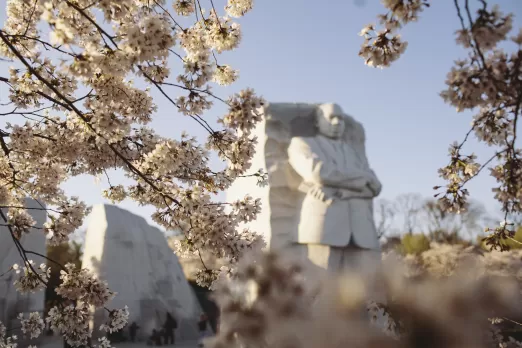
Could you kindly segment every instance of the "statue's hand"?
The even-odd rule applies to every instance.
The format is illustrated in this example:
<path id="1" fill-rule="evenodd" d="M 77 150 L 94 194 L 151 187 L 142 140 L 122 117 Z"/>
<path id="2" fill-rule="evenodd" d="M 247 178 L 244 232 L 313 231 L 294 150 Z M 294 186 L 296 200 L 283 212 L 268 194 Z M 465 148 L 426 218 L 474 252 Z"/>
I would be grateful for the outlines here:
<path id="1" fill-rule="evenodd" d="M 308 192 L 311 196 L 319 200 L 323 201 L 325 197 L 325 193 L 324 192 L 320 186 L 312 186 Z"/>
<path id="2" fill-rule="evenodd" d="M 381 192 L 382 188 L 382 184 L 380 182 L 376 177 L 372 171 L 368 185 L 375 195 L 377 195 Z"/>
<path id="3" fill-rule="evenodd" d="M 375 184 L 371 184 L 369 183 L 366 188 L 366 191 L 371 193 L 371 196 L 372 198 L 377 196 L 380 192 L 380 190 Z"/>
<path id="4" fill-rule="evenodd" d="M 324 202 L 331 201 L 332 197 L 326 193 L 323 187 L 319 186 L 314 186 L 309 189 L 308 194 L 317 199 Z"/>

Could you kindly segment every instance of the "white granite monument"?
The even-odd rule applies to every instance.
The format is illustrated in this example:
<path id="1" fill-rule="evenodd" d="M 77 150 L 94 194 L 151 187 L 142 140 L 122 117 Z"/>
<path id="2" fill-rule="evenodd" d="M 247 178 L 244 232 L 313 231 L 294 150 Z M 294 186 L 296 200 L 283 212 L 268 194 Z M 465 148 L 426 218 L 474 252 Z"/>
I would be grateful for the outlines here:
<path id="1" fill-rule="evenodd" d="M 252 168 L 263 168 L 268 174 L 268 187 L 261 188 L 246 180 L 237 180 L 227 193 L 227 201 L 242 198 L 246 192 L 254 197 L 262 199 L 262 211 L 257 220 L 248 225 L 254 230 L 263 233 L 269 248 L 291 250 L 316 266 L 333 271 L 350 269 L 360 272 L 373 271 L 380 263 L 380 248 L 373 217 L 373 199 L 381 192 L 381 185 L 376 175 L 370 168 L 365 151 L 365 135 L 363 126 L 353 118 L 345 114 L 339 106 L 335 104 L 271 103 L 263 107 L 264 119 L 253 132 L 259 140 Z"/>
<path id="2" fill-rule="evenodd" d="M 161 330 L 165 321 L 167 312 L 171 313 L 177 320 L 176 340 L 194 339 L 198 337 L 197 324 L 201 311 L 200 306 L 192 289 L 185 278 L 180 264 L 176 256 L 168 246 L 166 238 L 160 230 L 148 224 L 145 219 L 112 205 L 94 205 L 90 216 L 86 236 L 82 267 L 92 270 L 95 274 L 108 282 L 110 288 L 119 294 L 108 304 L 108 308 L 122 308 L 127 305 L 130 313 L 129 325 L 134 321 L 140 328 L 137 333 L 137 339 L 143 339 L 151 335 L 153 329 Z M 100 311 L 95 316 L 93 325 L 97 328 L 104 319 L 104 312 Z M 128 328 L 124 334 L 128 336 Z"/>

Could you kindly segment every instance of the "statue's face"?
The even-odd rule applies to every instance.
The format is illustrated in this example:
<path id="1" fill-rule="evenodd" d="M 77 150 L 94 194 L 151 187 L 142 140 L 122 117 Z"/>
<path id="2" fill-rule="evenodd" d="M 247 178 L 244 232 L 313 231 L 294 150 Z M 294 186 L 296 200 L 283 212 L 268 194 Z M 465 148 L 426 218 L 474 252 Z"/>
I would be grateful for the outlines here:
<path id="1" fill-rule="evenodd" d="M 345 125 L 343 113 L 339 106 L 335 104 L 324 104 L 319 107 L 317 114 L 317 124 L 319 132 L 320 133 L 325 136 L 336 139 L 342 136 L 345 129 Z"/>

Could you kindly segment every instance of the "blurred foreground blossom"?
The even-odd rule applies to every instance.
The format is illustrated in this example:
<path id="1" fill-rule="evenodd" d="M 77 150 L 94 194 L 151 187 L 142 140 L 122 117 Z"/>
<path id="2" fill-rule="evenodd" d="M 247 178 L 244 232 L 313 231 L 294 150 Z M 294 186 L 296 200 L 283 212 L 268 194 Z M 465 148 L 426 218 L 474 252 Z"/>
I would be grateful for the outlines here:
<path id="1" fill-rule="evenodd" d="M 357 274 L 345 274 L 334 276 L 306 268 L 283 255 L 269 253 L 258 256 L 255 260 L 240 264 L 236 273 L 219 284 L 216 291 L 216 298 L 221 310 L 220 333 L 206 342 L 208 347 L 297 347 L 301 348 L 366 347 L 508 347 L 516 342 L 498 334 L 494 325 L 488 318 L 509 318 L 521 312 L 519 284 L 514 277 L 502 275 L 489 275 L 480 268 L 469 268 L 474 262 L 461 262 L 449 276 L 441 277 L 426 276 L 413 278 L 405 276 L 409 264 L 400 258 L 387 254 L 387 261 L 372 284 Z M 372 287 L 379 285 L 387 294 L 387 304 L 373 302 L 367 295 Z M 380 312 L 385 316 L 382 324 L 373 325 L 367 314 L 367 310 Z"/>

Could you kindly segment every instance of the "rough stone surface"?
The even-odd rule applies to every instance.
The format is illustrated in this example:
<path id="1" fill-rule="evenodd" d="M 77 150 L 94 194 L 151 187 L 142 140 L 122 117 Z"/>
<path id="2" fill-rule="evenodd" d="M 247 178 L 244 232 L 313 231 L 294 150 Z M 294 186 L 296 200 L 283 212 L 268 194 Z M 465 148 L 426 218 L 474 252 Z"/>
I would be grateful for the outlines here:
<path id="1" fill-rule="evenodd" d="M 22 295 L 15 290 L 13 283 L 19 276 L 14 272 L 9 272 L 0 278 L 0 320 L 8 326 L 20 326 L 15 321 L 18 313 L 39 312 L 43 315 L 45 298 L 45 292 L 41 291 L 31 294 L 26 294 Z M 46 220 L 47 216 L 45 210 L 28 210 L 35 221 L 37 229 L 33 229 L 31 233 L 22 235 L 21 239 L 21 243 L 25 250 L 36 252 L 42 255 L 46 256 L 46 239 L 41 229 Z M 0 226 L 0 274 L 5 273 L 15 263 L 23 265 L 22 259 L 12 240 L 11 235 L 7 227 Z M 44 258 L 34 255 L 27 255 L 29 259 L 32 259 L 36 265 L 46 262 Z M 42 208 L 37 202 L 27 198 L 26 203 L 27 208 Z"/>
<path id="2" fill-rule="evenodd" d="M 293 136 L 306 136 L 315 134 L 313 123 L 315 104 L 297 103 L 269 103 L 260 110 L 265 116 L 253 131 L 253 135 L 259 137 L 255 155 L 252 159 L 252 172 L 260 168 L 268 173 L 268 185 L 263 187 L 256 186 L 256 178 L 248 177 L 236 180 L 227 191 L 227 201 L 231 202 L 244 197 L 246 193 L 255 198 L 260 198 L 262 203 L 262 209 L 256 220 L 252 221 L 245 226 L 263 235 L 268 248 L 276 247 L 286 243 L 290 235 L 297 232 L 298 221 L 296 221 L 301 195 L 297 190 L 300 180 L 299 176 L 292 168 L 288 162 L 287 149 Z M 248 186 L 248 192 L 244 189 Z"/>
<path id="3" fill-rule="evenodd" d="M 163 233 L 158 229 L 149 225 L 143 218 L 112 205 L 95 205 L 89 218 L 82 267 L 92 270 L 96 275 L 108 282 L 110 288 L 119 294 L 108 304 L 109 308 L 122 308 L 127 304 L 130 312 L 129 323 L 134 321 L 140 326 L 138 337 L 142 339 L 150 335 L 153 329 L 160 329 L 164 323 L 167 311 L 174 315 L 178 322 L 176 333 L 178 339 L 184 340 L 197 338 L 197 324 L 201 310 L 194 293 L 184 276 L 181 266 L 176 256 L 169 247 Z M 96 314 L 93 325 L 99 327 L 106 314 L 102 311 Z"/>

